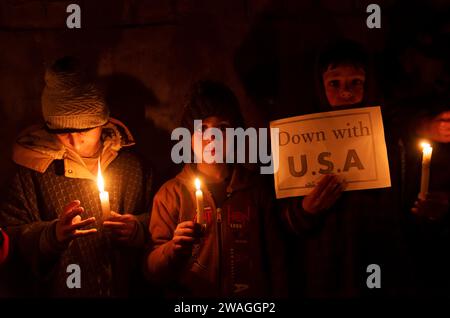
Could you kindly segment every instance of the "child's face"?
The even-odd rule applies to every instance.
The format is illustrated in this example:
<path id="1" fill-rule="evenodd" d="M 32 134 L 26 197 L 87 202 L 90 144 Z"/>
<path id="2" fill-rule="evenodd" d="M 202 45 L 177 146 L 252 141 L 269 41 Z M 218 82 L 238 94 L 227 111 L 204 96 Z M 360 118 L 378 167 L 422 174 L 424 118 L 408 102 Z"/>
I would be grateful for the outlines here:
<path id="1" fill-rule="evenodd" d="M 214 157 L 222 157 L 224 163 L 226 160 L 226 128 L 231 128 L 231 125 L 229 121 L 215 116 L 211 116 L 213 117 L 208 117 L 202 120 L 202 127 L 194 127 L 194 132 L 192 140 L 192 148 L 196 157 L 201 158 L 203 162 L 211 163 L 215 162 Z M 214 135 L 212 135 L 211 138 L 203 137 L 203 135 L 208 128 L 216 128 L 221 131 L 221 137 L 216 139 Z M 196 143 L 202 145 L 201 149 L 193 146 Z M 218 143 L 219 143 L 223 146 L 221 148 Z"/>
<path id="2" fill-rule="evenodd" d="M 91 157 L 95 155 L 98 151 L 101 145 L 101 139 L 102 127 L 97 127 L 92 129 L 81 132 L 68 133 L 56 134 L 56 135 L 59 140 L 64 146 L 73 150 L 78 153 L 82 157 Z"/>
<path id="3" fill-rule="evenodd" d="M 356 104 L 362 101 L 364 94 L 365 70 L 362 68 L 351 65 L 339 65 L 333 68 L 328 68 L 322 75 L 326 95 L 329 103 L 332 107 L 336 107 Z"/>

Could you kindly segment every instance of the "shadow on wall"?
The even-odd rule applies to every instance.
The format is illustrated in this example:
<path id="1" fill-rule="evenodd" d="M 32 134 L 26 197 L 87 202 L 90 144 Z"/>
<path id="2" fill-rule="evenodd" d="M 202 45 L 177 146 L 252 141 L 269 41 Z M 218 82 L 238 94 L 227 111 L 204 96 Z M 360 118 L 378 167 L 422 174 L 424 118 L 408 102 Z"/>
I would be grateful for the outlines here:
<path id="1" fill-rule="evenodd" d="M 111 112 L 111 116 L 118 119 L 127 125 L 132 133 L 136 141 L 135 149 L 142 158 L 146 165 L 153 168 L 153 192 L 157 191 L 162 184 L 177 173 L 180 167 L 172 163 L 170 155 L 171 151 L 170 131 L 157 127 L 154 123 L 154 119 L 150 120 L 147 115 L 150 109 L 156 109 L 161 107 L 160 102 L 152 89 L 148 87 L 139 79 L 131 75 L 124 73 L 112 73 L 114 74 L 99 78 L 105 90 L 106 99 Z"/>
<path id="2" fill-rule="evenodd" d="M 234 66 L 247 93 L 260 111 L 266 122 L 276 119 L 311 112 L 316 101 L 314 77 L 317 49 L 325 42 L 338 36 L 340 32 L 332 15 L 314 5 L 301 4 L 296 2 L 283 3 L 274 1 L 270 1 L 259 15 L 255 18 L 250 31 L 236 52 L 234 59 Z"/>
<path id="3" fill-rule="evenodd" d="M 6 185 L 6 181 L 10 179 L 14 170 L 12 160 L 10 160 L 11 156 L 11 151 L 15 136 L 16 130 L 7 113 L 4 108 L 4 104 L 2 100 L 0 100 L 0 116 L 2 123 L 0 126 L 0 135 L 3 141 L 0 145 L 0 152 L 2 155 L 2 169 L 0 169 L 0 193 L 4 193 L 4 189 Z"/>

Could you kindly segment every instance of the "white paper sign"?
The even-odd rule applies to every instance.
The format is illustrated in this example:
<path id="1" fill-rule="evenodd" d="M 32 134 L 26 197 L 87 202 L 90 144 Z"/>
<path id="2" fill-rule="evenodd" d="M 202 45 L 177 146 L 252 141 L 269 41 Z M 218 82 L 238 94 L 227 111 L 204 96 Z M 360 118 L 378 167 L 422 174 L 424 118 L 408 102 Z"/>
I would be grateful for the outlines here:
<path id="1" fill-rule="evenodd" d="M 277 198 L 308 195 L 322 175 L 332 173 L 341 176 L 349 183 L 345 191 L 390 187 L 391 185 L 384 131 L 380 107 L 366 107 L 353 109 L 326 112 L 294 117 L 272 121 L 270 127 L 279 129 L 279 134 L 272 134 L 271 141 L 275 164 L 279 168 L 274 174 L 276 193 Z"/>

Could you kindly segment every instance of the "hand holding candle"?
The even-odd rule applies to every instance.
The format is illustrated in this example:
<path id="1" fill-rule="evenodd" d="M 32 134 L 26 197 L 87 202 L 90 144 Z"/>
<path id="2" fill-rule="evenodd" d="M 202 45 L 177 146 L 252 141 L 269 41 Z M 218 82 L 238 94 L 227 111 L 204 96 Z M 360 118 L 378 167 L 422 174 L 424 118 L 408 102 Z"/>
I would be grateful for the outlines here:
<path id="1" fill-rule="evenodd" d="M 111 211 L 111 217 L 107 220 L 103 222 L 104 228 L 109 230 L 112 239 L 118 242 L 124 243 L 130 246 L 135 245 L 135 246 L 141 244 L 142 240 L 136 239 L 140 235 L 137 235 L 141 227 L 139 220 L 137 219 L 135 215 L 129 213 L 121 214 Z"/>
<path id="2" fill-rule="evenodd" d="M 108 219 L 110 216 L 110 210 L 109 193 L 104 190 L 104 180 L 101 171 L 100 160 L 98 163 L 98 168 L 97 183 L 100 194 L 100 198 L 102 211 L 102 215 L 104 220 Z"/>
<path id="3" fill-rule="evenodd" d="M 432 148 L 429 143 L 423 142 L 421 145 L 423 150 L 422 165 L 421 184 L 420 188 L 419 199 L 424 200 L 425 200 L 428 192 L 429 183 L 430 171 L 430 167 L 432 152 Z"/>

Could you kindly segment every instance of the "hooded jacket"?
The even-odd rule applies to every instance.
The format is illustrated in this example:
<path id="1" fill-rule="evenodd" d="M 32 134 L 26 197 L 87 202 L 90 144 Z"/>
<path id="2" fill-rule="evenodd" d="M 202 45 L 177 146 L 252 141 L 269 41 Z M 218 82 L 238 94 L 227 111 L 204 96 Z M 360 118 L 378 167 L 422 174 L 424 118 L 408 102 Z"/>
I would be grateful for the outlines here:
<path id="1" fill-rule="evenodd" d="M 398 295 L 408 288 L 409 278 L 405 234 L 405 217 L 402 204 L 402 166 L 401 143 L 398 138 L 389 131 L 389 126 L 385 125 L 385 132 L 392 187 L 390 188 L 344 192 L 331 208 L 316 215 L 308 214 L 302 207 L 302 198 L 291 198 L 280 201 L 285 222 L 294 235 L 290 247 L 299 252 L 291 254 L 291 294 L 311 298 L 349 298 L 367 296 L 391 296 Z M 319 102 L 315 112 L 330 111 L 334 109 L 329 104 L 325 94 L 321 75 L 317 66 L 316 88 Z M 372 289 L 368 287 L 367 280 L 370 274 L 367 270 L 372 263 L 381 267 L 382 289 Z M 347 106 L 344 108 L 366 107 L 368 81 L 365 82 L 365 95 L 361 104 Z"/>
<path id="2" fill-rule="evenodd" d="M 173 233 L 178 223 L 195 219 L 196 211 L 194 180 L 197 174 L 194 164 L 186 164 L 181 173 L 163 185 L 154 198 L 150 228 L 154 247 L 149 258 L 149 273 L 161 282 L 165 282 L 171 296 L 210 297 L 250 297 L 280 295 L 283 283 L 284 264 L 279 229 L 272 202 L 272 195 L 257 176 L 242 167 L 235 165 L 230 182 L 227 187 L 227 197 L 221 206 L 217 206 L 211 194 L 206 187 L 202 188 L 204 196 L 204 203 L 207 222 L 206 231 L 199 244 L 195 246 L 191 257 L 178 256 L 173 253 Z"/>
<path id="3" fill-rule="evenodd" d="M 16 268 L 25 269 L 19 275 L 25 275 L 30 271 L 34 278 L 35 285 L 31 287 L 39 296 L 70 297 L 103 297 L 128 295 L 132 270 L 139 262 L 138 257 L 146 239 L 146 230 L 148 226 L 148 216 L 146 212 L 149 205 L 150 175 L 146 173 L 139 159 L 124 148 L 133 145 L 133 139 L 127 128 L 117 120 L 113 119 L 104 126 L 102 134 L 103 148 L 101 157 L 103 174 L 105 181 L 105 190 L 109 192 L 111 210 L 120 213 L 135 214 L 139 221 L 136 234 L 129 246 L 121 245 L 112 241 L 102 228 L 102 215 L 96 177 L 78 154 L 66 148 L 50 133 L 38 126 L 31 127 L 19 136 L 13 150 L 13 159 L 16 164 L 17 171 L 11 183 L 7 194 L 0 207 L 0 224 L 7 230 L 11 240 L 11 262 L 15 263 Z M 72 240 L 68 245 L 58 243 L 56 236 L 56 223 L 65 206 L 75 199 L 80 200 L 85 210 L 81 215 L 82 219 L 94 216 L 96 220 L 95 227 L 100 231 L 93 235 Z M 81 274 L 81 288 L 71 288 L 67 285 L 70 264 L 78 264 Z"/>

